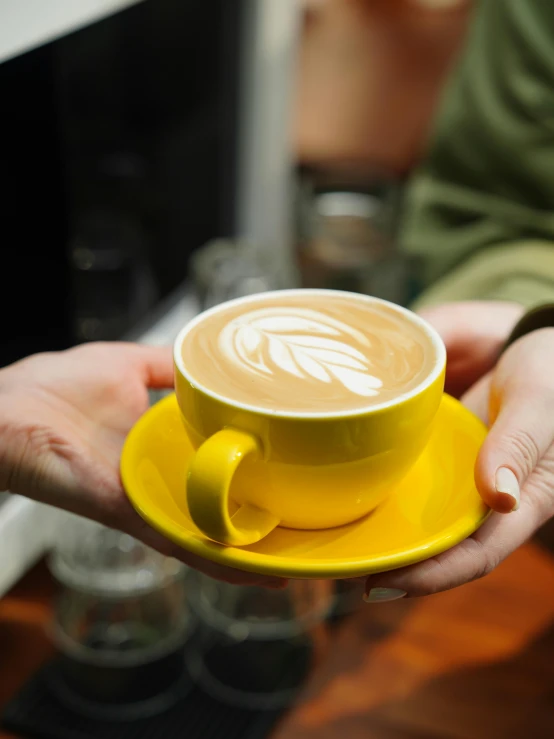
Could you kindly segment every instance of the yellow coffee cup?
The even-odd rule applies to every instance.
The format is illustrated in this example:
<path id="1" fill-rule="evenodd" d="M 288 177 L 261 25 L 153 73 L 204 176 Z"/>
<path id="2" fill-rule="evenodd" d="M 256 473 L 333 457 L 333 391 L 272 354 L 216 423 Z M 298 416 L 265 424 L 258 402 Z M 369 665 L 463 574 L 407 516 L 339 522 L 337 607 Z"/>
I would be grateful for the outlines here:
<path id="1" fill-rule="evenodd" d="M 205 536 L 224 545 L 243 546 L 259 541 L 277 526 L 310 530 L 337 527 L 361 518 L 380 504 L 416 461 L 426 445 L 443 392 L 446 355 L 444 344 L 435 330 L 419 317 L 404 308 L 373 298 L 356 295 L 351 299 L 384 305 L 408 326 L 415 325 L 424 332 L 433 355 L 428 374 L 415 388 L 392 399 L 366 408 L 343 411 L 294 412 L 266 409 L 227 398 L 213 391 L 191 376 L 184 362 L 181 349 L 188 334 L 217 312 L 253 300 L 251 296 L 218 306 L 198 316 L 182 330 L 175 342 L 174 353 L 176 395 L 187 433 L 196 451 L 187 472 L 186 494 L 181 502 Z M 316 297 L 337 296 L 338 291 L 309 291 Z M 280 296 L 306 295 L 306 291 L 279 291 Z"/>

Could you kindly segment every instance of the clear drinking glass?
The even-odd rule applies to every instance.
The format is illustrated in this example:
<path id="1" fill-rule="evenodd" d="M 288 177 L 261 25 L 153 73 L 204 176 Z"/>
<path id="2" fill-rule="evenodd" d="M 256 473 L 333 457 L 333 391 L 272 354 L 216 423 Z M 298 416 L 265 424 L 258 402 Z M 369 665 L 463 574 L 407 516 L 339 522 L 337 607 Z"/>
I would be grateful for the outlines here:
<path id="1" fill-rule="evenodd" d="M 61 587 L 56 601 L 51 634 L 60 656 L 55 669 L 51 671 L 51 682 L 58 695 L 84 713 L 108 715 L 117 718 L 150 714 L 178 698 L 185 687 L 184 650 L 193 622 L 187 603 L 185 584 L 187 569 L 177 561 L 164 557 L 129 536 L 82 519 L 72 518 L 50 558 L 50 568 Z"/>
<path id="2" fill-rule="evenodd" d="M 199 620 L 221 633 L 242 639 L 264 640 L 286 638 L 307 632 L 326 618 L 332 608 L 334 601 L 332 581 L 323 580 L 291 580 L 285 589 L 279 590 L 253 586 L 236 586 L 215 580 L 194 571 L 189 577 L 188 596 L 190 606 Z"/>
<path id="3" fill-rule="evenodd" d="M 322 624 L 333 607 L 333 584 L 329 581 L 291 581 L 286 589 L 274 590 L 257 587 L 227 585 L 194 572 L 191 578 L 188 594 L 191 607 L 203 627 L 186 650 L 187 665 L 192 677 L 203 690 L 219 701 L 251 709 L 272 709 L 292 702 L 309 673 L 314 659 L 314 633 Z"/>
<path id="4" fill-rule="evenodd" d="M 277 280 L 269 253 L 262 246 L 243 241 L 217 240 L 206 244 L 193 255 L 191 262 L 194 286 L 201 306 L 206 309 L 229 300 L 257 293 L 288 287 Z"/>

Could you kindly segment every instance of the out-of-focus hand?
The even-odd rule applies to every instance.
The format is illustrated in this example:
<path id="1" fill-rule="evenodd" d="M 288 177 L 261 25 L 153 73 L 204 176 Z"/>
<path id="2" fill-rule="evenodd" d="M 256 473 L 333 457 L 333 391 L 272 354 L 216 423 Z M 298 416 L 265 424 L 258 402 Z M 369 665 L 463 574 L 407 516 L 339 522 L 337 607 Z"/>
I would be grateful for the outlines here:
<path id="1" fill-rule="evenodd" d="M 281 585 L 277 578 L 262 578 L 219 566 L 191 554 L 171 543 L 148 526 L 131 507 L 122 487 L 119 471 L 119 461 L 123 442 L 134 423 L 148 409 L 148 388 L 169 388 L 173 386 L 172 349 L 120 343 L 96 343 L 61 352 L 36 355 L 0 370 L 0 490 L 9 490 L 95 520 L 106 525 L 126 532 L 156 549 L 214 577 L 235 583 Z"/>
<path id="2" fill-rule="evenodd" d="M 515 303 L 487 301 L 472 301 L 446 304 L 437 307 L 421 310 L 419 314 L 435 327 L 445 342 L 447 354 L 446 392 L 458 398 L 494 367 L 501 350 L 512 329 L 524 312 L 522 307 Z"/>
<path id="3" fill-rule="evenodd" d="M 534 533 L 554 512 L 554 361 L 554 329 L 544 329 L 525 336 L 508 349 L 493 372 L 480 380 L 463 398 L 463 403 L 490 425 L 490 431 L 479 454 L 475 471 L 477 487 L 485 502 L 496 511 L 475 534 L 449 551 L 418 564 L 392 572 L 369 577 L 367 583 L 370 602 L 389 600 L 398 597 L 427 595 L 452 588 L 486 575 Z"/>

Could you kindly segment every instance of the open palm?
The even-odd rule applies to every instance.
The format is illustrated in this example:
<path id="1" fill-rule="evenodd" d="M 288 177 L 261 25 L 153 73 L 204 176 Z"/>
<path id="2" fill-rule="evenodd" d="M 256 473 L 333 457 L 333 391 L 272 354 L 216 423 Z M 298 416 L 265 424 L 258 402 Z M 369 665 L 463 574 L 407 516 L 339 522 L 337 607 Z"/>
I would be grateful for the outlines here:
<path id="1" fill-rule="evenodd" d="M 122 446 L 129 430 L 149 406 L 148 388 L 170 388 L 174 385 L 171 349 L 122 343 L 94 343 L 63 352 L 36 355 L 0 370 L 0 487 L 98 521 L 108 526 L 125 531 L 157 549 L 211 575 L 236 582 L 258 582 L 256 577 L 220 567 L 189 554 L 151 529 L 132 508 L 121 485 L 119 463 Z"/>

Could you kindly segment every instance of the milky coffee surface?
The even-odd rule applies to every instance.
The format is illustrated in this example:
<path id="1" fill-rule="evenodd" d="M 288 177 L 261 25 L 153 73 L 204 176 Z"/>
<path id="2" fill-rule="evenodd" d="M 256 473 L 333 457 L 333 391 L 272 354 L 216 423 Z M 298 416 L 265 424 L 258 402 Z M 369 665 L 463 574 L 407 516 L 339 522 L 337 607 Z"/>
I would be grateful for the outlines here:
<path id="1" fill-rule="evenodd" d="M 289 296 L 276 294 L 225 308 L 205 318 L 188 332 L 181 348 L 184 365 L 191 378 L 209 390 L 229 400 L 259 407 L 264 410 L 288 412 L 325 412 L 352 411 L 389 401 L 413 389 L 429 375 L 435 365 L 435 350 L 424 330 L 385 305 L 371 303 L 352 297 L 308 294 Z"/>

